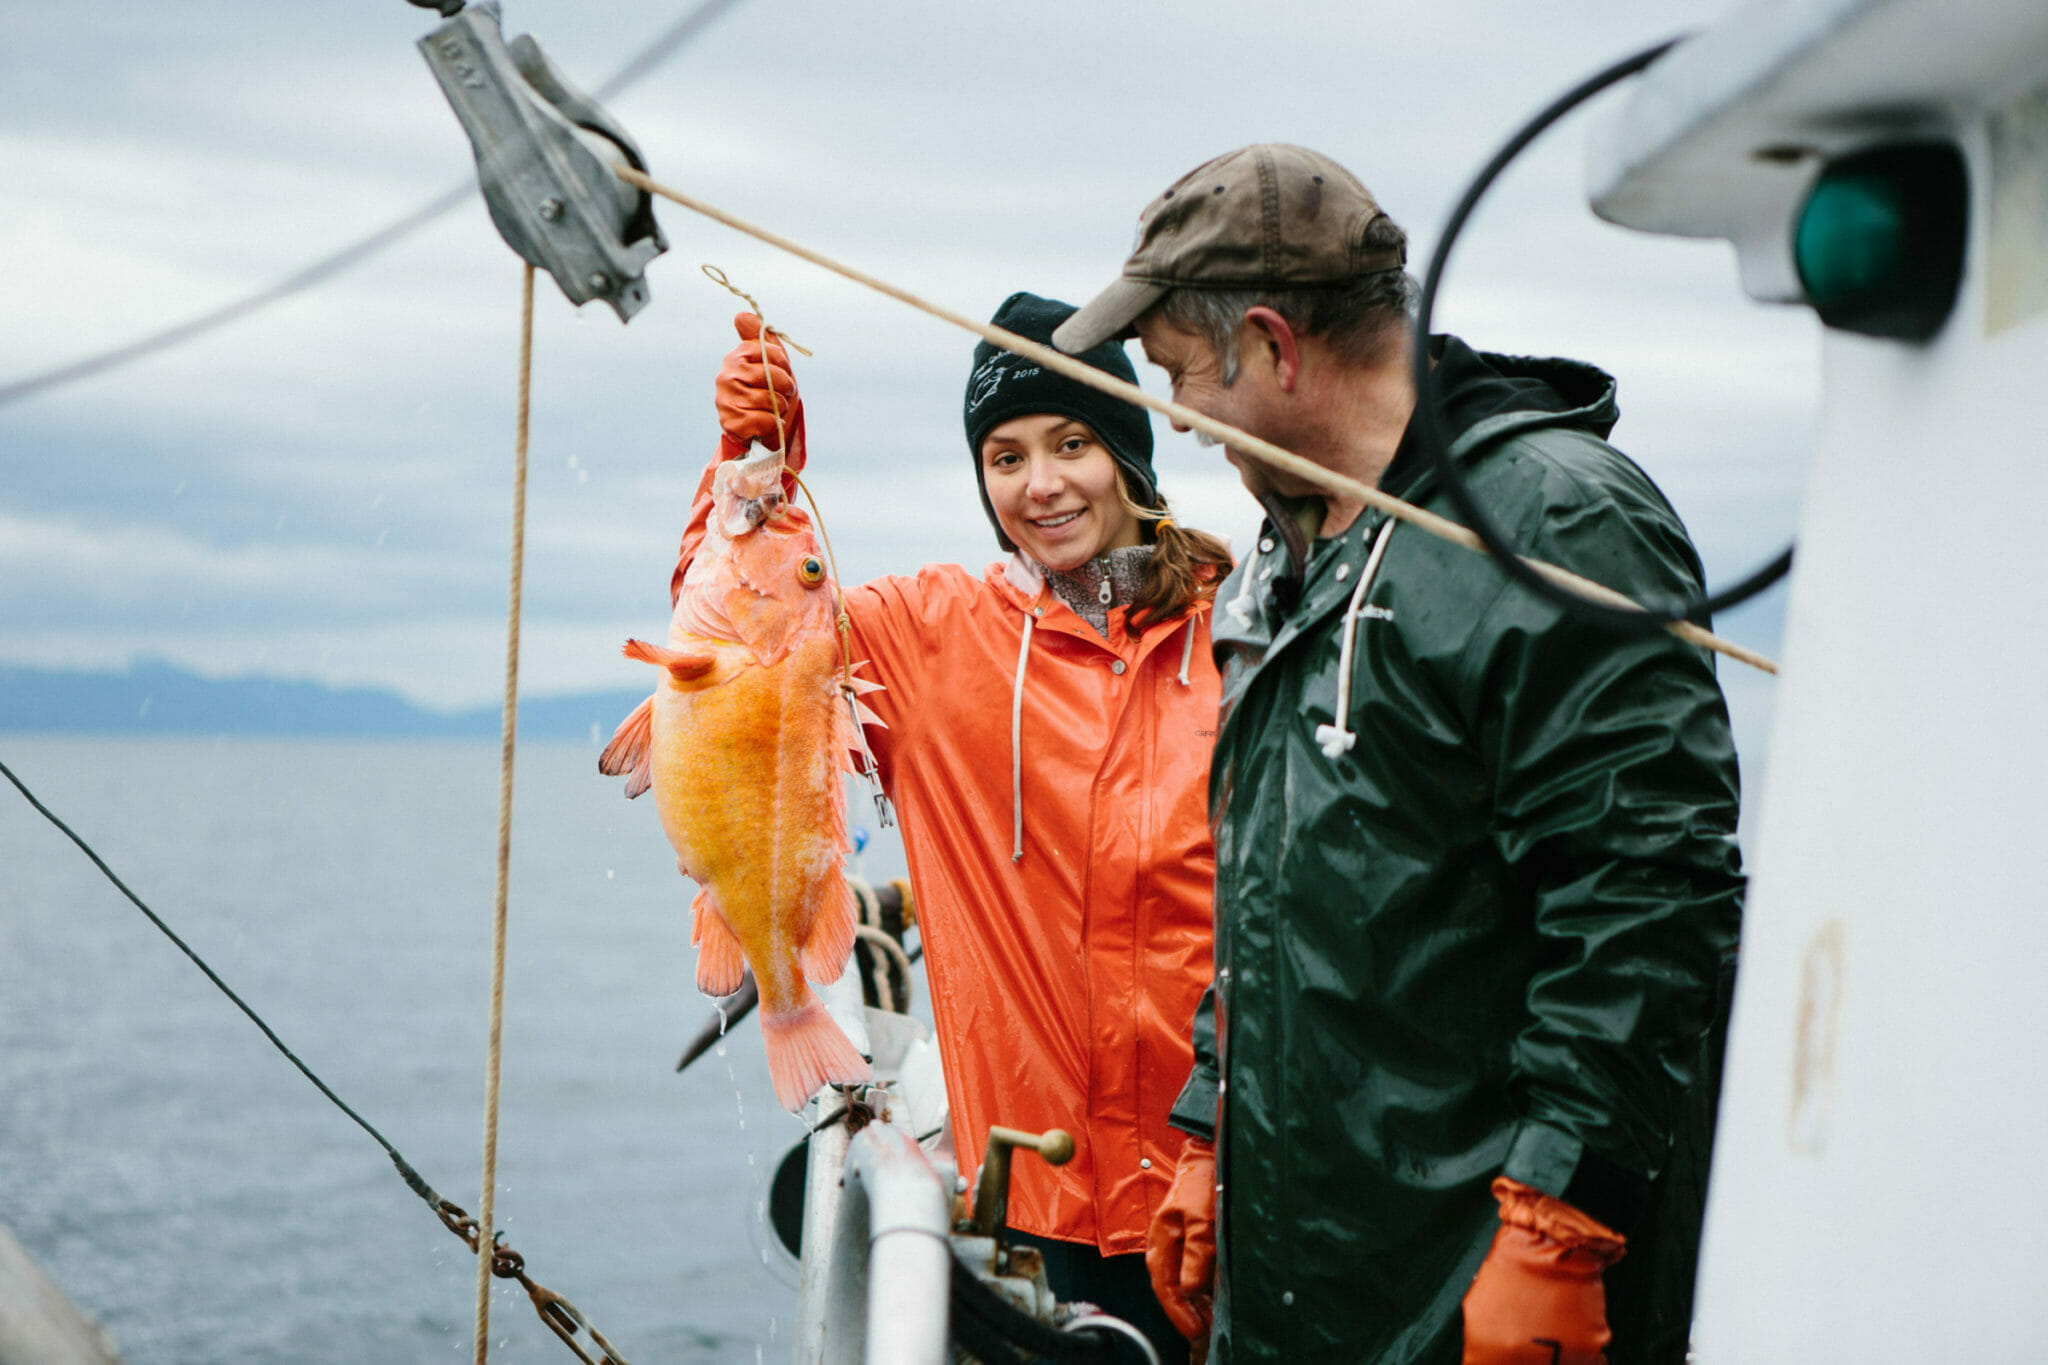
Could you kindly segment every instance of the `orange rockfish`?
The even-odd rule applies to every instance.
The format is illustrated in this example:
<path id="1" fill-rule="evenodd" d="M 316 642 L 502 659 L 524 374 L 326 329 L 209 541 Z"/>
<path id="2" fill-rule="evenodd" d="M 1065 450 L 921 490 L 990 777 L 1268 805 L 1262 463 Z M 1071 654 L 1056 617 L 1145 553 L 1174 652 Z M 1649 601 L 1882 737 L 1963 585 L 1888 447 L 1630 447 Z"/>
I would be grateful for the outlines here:
<path id="1" fill-rule="evenodd" d="M 871 1070 L 807 983 L 837 980 L 855 939 L 855 904 L 841 865 L 849 848 L 840 775 L 859 739 L 856 716 L 867 709 L 842 696 L 843 660 L 836 626 L 836 596 L 805 516 L 785 504 L 781 455 L 756 448 L 754 455 L 717 466 L 708 531 L 680 586 L 666 648 L 629 640 L 624 654 L 665 669 L 655 692 L 619 728 L 598 764 L 606 775 L 629 774 L 628 797 L 652 788 L 681 872 L 701 885 L 693 904 L 698 988 L 715 998 L 736 991 L 750 967 L 758 984 L 767 1056 L 777 1097 L 794 1112 L 825 1083 L 867 1081 Z"/>

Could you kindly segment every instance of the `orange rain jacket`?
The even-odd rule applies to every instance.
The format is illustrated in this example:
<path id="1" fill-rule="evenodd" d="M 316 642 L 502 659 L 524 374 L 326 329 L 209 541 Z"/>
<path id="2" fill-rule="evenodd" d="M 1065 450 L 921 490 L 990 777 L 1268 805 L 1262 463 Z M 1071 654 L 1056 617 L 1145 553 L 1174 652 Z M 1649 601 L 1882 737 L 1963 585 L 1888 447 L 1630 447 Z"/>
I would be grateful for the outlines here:
<path id="1" fill-rule="evenodd" d="M 1166 1193 L 1183 1138 L 1167 1116 L 1193 1062 L 1189 1023 L 1211 976 L 1213 849 L 1207 815 L 1207 783 L 1221 688 L 1210 650 L 1208 602 L 1129 639 L 1114 606 L 1108 640 L 1057 598 L 1027 562 L 1016 557 L 976 578 L 957 566 L 937 565 L 846 590 L 854 657 L 886 689 L 863 697 L 889 728 L 867 730 L 885 789 L 901 816 L 959 1161 L 971 1179 L 991 1124 L 1073 1133 L 1078 1153 L 1062 1168 L 1023 1155 L 1013 1164 L 1008 1223 L 1038 1236 L 1092 1244 L 1105 1254 L 1142 1252 L 1149 1220 Z M 709 470 L 681 555 L 693 554 L 708 506 Z"/>

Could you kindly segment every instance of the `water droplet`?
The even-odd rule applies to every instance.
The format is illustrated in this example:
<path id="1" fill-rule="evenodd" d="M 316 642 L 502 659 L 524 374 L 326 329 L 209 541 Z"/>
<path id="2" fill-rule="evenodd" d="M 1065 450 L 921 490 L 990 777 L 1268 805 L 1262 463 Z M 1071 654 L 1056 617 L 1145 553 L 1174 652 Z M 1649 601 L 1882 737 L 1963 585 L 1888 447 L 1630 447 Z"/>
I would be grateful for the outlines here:
<path id="1" fill-rule="evenodd" d="M 615 877 L 615 870 L 607 867 L 605 875 L 607 880 L 613 880 Z"/>
<path id="2" fill-rule="evenodd" d="M 577 482 L 580 484 L 586 484 L 589 480 L 589 473 L 588 469 L 579 469 L 577 472 Z"/>
<path id="3" fill-rule="evenodd" d="M 715 1055 L 723 1058 L 726 1054 L 726 1046 L 722 1041 L 716 1045 L 715 1051 Z"/>

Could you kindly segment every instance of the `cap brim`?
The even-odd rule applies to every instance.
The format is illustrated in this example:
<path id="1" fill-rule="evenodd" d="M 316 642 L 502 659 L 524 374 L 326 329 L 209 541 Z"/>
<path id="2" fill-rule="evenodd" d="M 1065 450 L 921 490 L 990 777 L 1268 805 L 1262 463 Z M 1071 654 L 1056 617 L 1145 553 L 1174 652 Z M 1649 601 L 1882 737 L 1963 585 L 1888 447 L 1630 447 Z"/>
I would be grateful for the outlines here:
<path id="1" fill-rule="evenodd" d="M 1109 339 L 1129 336 L 1133 322 L 1167 293 L 1167 286 L 1121 277 L 1055 329 L 1052 335 L 1053 346 L 1069 355 L 1085 352 Z"/>

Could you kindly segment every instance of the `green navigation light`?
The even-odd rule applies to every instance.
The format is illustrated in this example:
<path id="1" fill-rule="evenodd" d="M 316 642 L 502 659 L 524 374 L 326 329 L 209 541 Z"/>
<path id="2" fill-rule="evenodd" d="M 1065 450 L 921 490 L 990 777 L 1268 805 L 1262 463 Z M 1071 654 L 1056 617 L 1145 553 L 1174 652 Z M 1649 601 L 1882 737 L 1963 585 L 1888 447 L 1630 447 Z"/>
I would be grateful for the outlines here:
<path id="1" fill-rule="evenodd" d="M 1898 182 L 1872 172 L 1825 175 L 1815 186 L 1795 229 L 1795 261 L 1809 298 L 1818 307 L 1827 308 L 1894 287 L 1903 272 L 1906 235 L 1905 211 Z"/>
<path id="2" fill-rule="evenodd" d="M 1827 326 L 1864 334 L 1923 341 L 1938 333 L 1952 307 L 1960 281 L 1967 234 L 1967 173 L 1958 149 L 1946 143 L 1909 143 L 1870 148 L 1827 165 L 1798 216 L 1793 233 L 1794 260 L 1808 300 Z"/>

